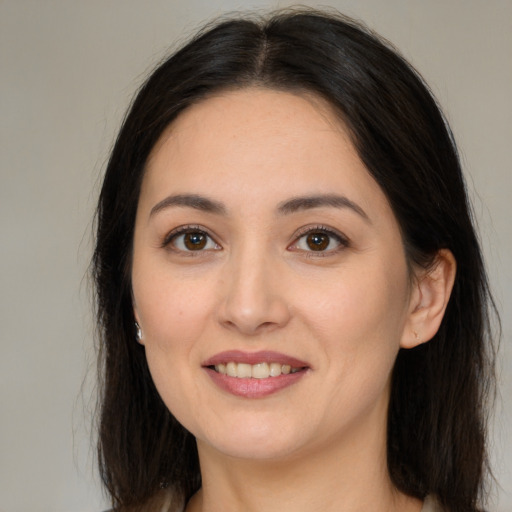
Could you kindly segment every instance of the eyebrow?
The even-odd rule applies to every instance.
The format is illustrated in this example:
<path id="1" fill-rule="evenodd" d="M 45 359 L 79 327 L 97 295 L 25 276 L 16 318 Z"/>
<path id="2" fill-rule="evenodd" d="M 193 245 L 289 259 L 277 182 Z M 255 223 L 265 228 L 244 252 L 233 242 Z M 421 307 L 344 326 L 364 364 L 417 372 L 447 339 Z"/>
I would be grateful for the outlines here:
<path id="1" fill-rule="evenodd" d="M 278 205 L 277 212 L 282 215 L 286 215 L 301 211 L 323 207 L 329 207 L 341 209 L 346 208 L 350 209 L 359 215 L 367 222 L 372 223 L 364 210 L 356 203 L 344 196 L 332 194 L 323 194 L 325 195 L 303 196 L 297 197 L 284 201 Z M 195 194 L 180 194 L 169 196 L 156 204 L 151 210 L 150 217 L 165 209 L 173 207 L 186 207 L 191 208 L 205 212 L 220 215 L 226 215 L 227 211 L 224 203 Z"/>
<path id="2" fill-rule="evenodd" d="M 177 195 L 172 195 L 167 197 L 155 205 L 151 210 L 150 217 L 165 209 L 172 207 L 186 207 L 191 208 L 205 212 L 221 215 L 226 215 L 226 208 L 222 203 L 199 195 L 191 194 L 179 194 Z"/>
<path id="3" fill-rule="evenodd" d="M 278 209 L 278 213 L 284 215 L 315 208 L 324 207 L 330 207 L 342 209 L 346 208 L 350 209 L 359 215 L 367 222 L 371 223 L 370 219 L 364 210 L 356 203 L 344 196 L 332 194 L 327 194 L 325 195 L 303 196 L 290 199 L 279 204 Z"/>

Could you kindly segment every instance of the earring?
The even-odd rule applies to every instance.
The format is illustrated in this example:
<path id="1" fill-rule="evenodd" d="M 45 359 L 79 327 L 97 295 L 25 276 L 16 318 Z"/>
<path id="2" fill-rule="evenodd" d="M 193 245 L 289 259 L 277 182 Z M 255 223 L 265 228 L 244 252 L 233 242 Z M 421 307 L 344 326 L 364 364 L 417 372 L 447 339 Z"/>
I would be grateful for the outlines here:
<path id="1" fill-rule="evenodd" d="M 136 322 L 135 321 L 136 333 L 136 337 L 138 342 L 140 342 L 142 339 L 142 331 L 140 325 Z"/>

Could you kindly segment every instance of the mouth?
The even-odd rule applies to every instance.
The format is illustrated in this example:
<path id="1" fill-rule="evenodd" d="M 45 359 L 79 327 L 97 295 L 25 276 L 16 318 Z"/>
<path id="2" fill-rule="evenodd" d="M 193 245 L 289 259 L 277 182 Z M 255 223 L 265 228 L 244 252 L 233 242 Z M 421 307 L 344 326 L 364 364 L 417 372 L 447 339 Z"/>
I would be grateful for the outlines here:
<path id="1" fill-rule="evenodd" d="M 215 384 L 224 391 L 234 395 L 246 398 L 262 398 L 275 393 L 283 389 L 293 385 L 304 377 L 311 368 L 308 363 L 286 355 L 271 351 L 262 351 L 255 353 L 249 353 L 238 351 L 228 351 L 216 355 L 206 361 L 202 365 Z"/>

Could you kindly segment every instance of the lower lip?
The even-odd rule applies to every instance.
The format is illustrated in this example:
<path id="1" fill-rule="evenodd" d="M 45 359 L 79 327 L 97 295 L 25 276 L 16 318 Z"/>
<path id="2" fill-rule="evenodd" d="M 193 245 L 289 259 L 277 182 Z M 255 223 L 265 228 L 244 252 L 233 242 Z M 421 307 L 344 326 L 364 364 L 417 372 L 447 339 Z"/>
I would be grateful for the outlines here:
<path id="1" fill-rule="evenodd" d="M 261 379 L 249 378 L 243 378 L 231 377 L 227 375 L 221 374 L 210 368 L 205 368 L 208 374 L 215 384 L 223 390 L 228 392 L 233 395 L 248 398 L 262 398 L 275 393 L 298 382 L 307 372 L 307 370 L 302 370 L 294 373 Z"/>

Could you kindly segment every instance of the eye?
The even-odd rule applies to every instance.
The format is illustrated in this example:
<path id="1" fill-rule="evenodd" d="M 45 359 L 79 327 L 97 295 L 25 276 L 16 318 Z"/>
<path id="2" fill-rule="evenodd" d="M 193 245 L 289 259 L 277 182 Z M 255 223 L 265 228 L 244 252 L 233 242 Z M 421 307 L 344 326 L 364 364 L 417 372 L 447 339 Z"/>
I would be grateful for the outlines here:
<path id="1" fill-rule="evenodd" d="M 175 230 L 168 235 L 164 242 L 164 246 L 171 246 L 175 251 L 190 252 L 198 252 L 210 250 L 219 250 L 221 248 L 212 238 L 209 234 L 202 230 L 194 227 L 182 227 Z"/>
<path id="2" fill-rule="evenodd" d="M 302 234 L 299 233 L 299 236 L 293 244 L 288 248 L 291 250 L 296 250 L 308 252 L 324 253 L 335 252 L 339 249 L 348 245 L 348 241 L 340 234 L 325 228 L 315 227 L 317 228 L 308 228 L 307 231 Z"/>

